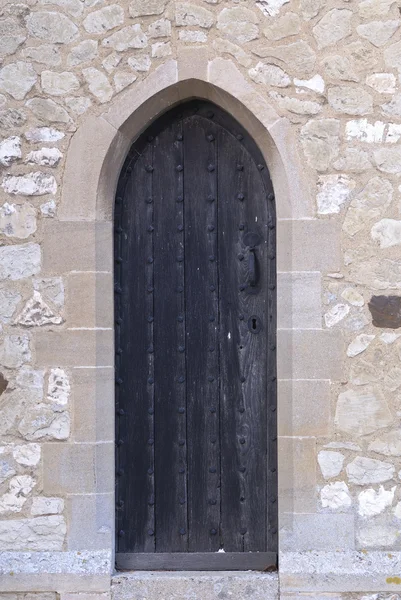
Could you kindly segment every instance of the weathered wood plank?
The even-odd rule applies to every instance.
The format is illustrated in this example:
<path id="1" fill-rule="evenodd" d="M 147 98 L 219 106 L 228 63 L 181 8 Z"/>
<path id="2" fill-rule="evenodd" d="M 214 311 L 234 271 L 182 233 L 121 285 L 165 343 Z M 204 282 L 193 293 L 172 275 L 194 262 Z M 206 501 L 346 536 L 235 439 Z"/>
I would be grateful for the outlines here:
<path id="1" fill-rule="evenodd" d="M 185 293 L 187 333 L 186 348 L 187 370 L 188 450 L 188 490 L 189 552 L 217 551 L 220 546 L 220 463 L 219 416 L 218 297 L 217 216 L 217 162 L 216 127 L 205 118 L 194 116 L 184 121 L 184 175 L 186 283 Z"/>
<path id="2" fill-rule="evenodd" d="M 266 206 L 263 193 L 263 185 L 253 160 L 242 146 L 234 141 L 230 134 L 221 129 L 219 139 L 219 217 L 220 303 L 221 325 L 220 334 L 221 378 L 220 382 L 221 398 L 221 420 L 224 424 L 221 449 L 222 461 L 222 528 L 225 551 L 266 550 L 266 455 L 267 451 L 266 394 L 266 316 L 265 312 L 266 254 L 263 250 L 266 244 Z M 258 235 L 261 243 L 254 249 L 257 284 L 251 286 L 250 265 L 251 251 L 244 239 L 246 234 L 251 232 Z M 259 333 L 250 333 L 249 324 L 253 325 Z"/>
<path id="3" fill-rule="evenodd" d="M 179 351 L 180 346 L 185 345 L 185 332 L 184 287 L 185 283 L 182 205 L 183 185 L 182 123 L 174 121 L 153 141 L 154 267 L 154 339 L 155 373 L 155 446 L 156 552 L 177 551 L 187 551 L 187 519 L 186 490 L 187 464 L 186 414 L 186 392 L 185 354 Z"/>
<path id="4" fill-rule="evenodd" d="M 144 553 L 128 554 L 117 554 L 116 559 L 116 565 L 119 570 L 186 570 L 202 571 L 239 570 L 274 571 L 277 567 L 277 554 L 273 552 L 259 552 L 247 553 L 243 552 L 235 553 L 228 553 L 199 552 L 195 553 L 158 553 L 148 554 Z"/>
<path id="5" fill-rule="evenodd" d="M 147 381 L 152 369 L 146 349 L 152 342 L 152 331 L 147 321 L 148 307 L 147 287 L 152 277 L 152 266 L 146 264 L 150 241 L 147 225 L 149 217 L 146 200 L 152 193 L 152 177 L 144 168 L 152 159 L 152 149 L 149 145 L 134 165 L 132 173 L 127 175 L 127 181 L 123 197 L 122 230 L 115 233 L 122 237 L 121 250 L 121 278 L 117 285 L 121 286 L 120 302 L 121 308 L 116 317 L 122 321 L 115 324 L 120 330 L 119 347 L 116 349 L 121 361 L 121 365 L 118 384 L 119 406 L 117 417 L 119 423 L 118 440 L 123 443 L 124 451 L 119 452 L 119 463 L 117 473 L 118 488 L 117 503 L 118 509 L 124 515 L 119 530 L 124 533 L 118 537 L 120 549 L 128 549 L 138 552 L 154 550 L 154 538 L 148 535 L 148 531 L 154 527 L 154 507 L 148 503 L 153 494 L 153 482 L 147 471 L 153 464 L 153 447 L 147 444 L 149 437 L 153 437 L 152 429 L 153 423 L 149 410 L 153 405 L 152 392 L 149 388 Z M 136 277 L 132 278 L 132 272 L 135 267 Z M 118 414 L 122 410 L 124 414 Z"/>

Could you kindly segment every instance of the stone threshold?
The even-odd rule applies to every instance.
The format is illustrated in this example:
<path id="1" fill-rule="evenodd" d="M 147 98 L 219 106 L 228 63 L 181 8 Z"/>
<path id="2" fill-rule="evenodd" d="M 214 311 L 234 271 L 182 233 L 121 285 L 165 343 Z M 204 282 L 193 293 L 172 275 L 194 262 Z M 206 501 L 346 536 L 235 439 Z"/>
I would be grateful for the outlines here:
<path id="1" fill-rule="evenodd" d="M 134 572 L 121 572 L 112 576 L 112 600 L 221 600 L 225 599 L 240 600 L 278 600 L 278 573 L 265 573 L 250 571 L 183 571 L 171 572 L 149 571 L 138 571 Z"/>
<path id="2" fill-rule="evenodd" d="M 279 584 L 281 595 L 285 594 L 286 599 L 301 594 L 331 593 L 380 592 L 401 592 L 401 552 L 389 550 L 364 550 L 360 551 L 352 550 L 305 550 L 301 552 L 283 551 L 279 552 L 279 561 L 280 569 Z"/>

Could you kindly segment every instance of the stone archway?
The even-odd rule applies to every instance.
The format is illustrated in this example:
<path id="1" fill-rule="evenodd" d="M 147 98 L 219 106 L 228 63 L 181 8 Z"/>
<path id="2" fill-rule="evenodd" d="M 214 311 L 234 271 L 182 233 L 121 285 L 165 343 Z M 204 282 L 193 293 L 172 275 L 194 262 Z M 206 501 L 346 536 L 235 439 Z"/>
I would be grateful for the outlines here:
<path id="1" fill-rule="evenodd" d="M 95 271 L 89 291 L 96 305 L 112 314 L 112 281 L 101 282 L 102 273 L 112 273 L 112 242 L 113 200 L 120 170 L 131 144 L 153 119 L 182 100 L 196 97 L 213 101 L 230 113 L 253 136 L 264 156 L 272 177 L 277 202 L 278 334 L 278 361 L 279 495 L 280 521 L 283 532 L 280 544 L 285 551 L 298 548 L 296 536 L 301 536 L 316 516 L 315 489 L 315 442 L 303 437 L 317 405 L 311 402 L 312 397 L 317 401 L 323 428 L 329 412 L 328 380 L 341 378 L 341 338 L 339 333 L 321 328 L 321 272 L 339 270 L 339 233 L 336 225 L 331 222 L 314 218 L 314 209 L 290 132 L 289 122 L 279 116 L 269 104 L 245 79 L 231 61 L 218 58 L 208 62 L 206 54 L 197 49 L 183 51 L 177 61 L 172 60 L 159 67 L 139 86 L 118 97 L 103 114 L 89 117 L 73 136 L 67 156 L 59 220 L 44 227 L 44 258 L 46 262 L 46 238 L 53 236 L 69 238 L 72 270 Z M 89 384 L 95 399 L 96 420 L 112 422 L 114 413 L 113 371 L 111 367 L 114 363 L 113 342 L 109 329 L 96 319 L 90 342 L 71 330 L 69 342 L 82 348 L 95 370 Z M 95 492 L 100 495 L 113 490 L 114 466 L 112 454 L 96 453 L 96 467 L 103 472 Z M 112 530 L 114 526 L 114 502 L 109 502 L 103 519 Z M 51 335 L 47 333 L 47 343 L 51 346 Z M 106 397 L 99 390 L 109 389 Z M 304 512 L 311 518 L 305 522 Z M 61 343 L 55 334 L 54 343 Z"/>

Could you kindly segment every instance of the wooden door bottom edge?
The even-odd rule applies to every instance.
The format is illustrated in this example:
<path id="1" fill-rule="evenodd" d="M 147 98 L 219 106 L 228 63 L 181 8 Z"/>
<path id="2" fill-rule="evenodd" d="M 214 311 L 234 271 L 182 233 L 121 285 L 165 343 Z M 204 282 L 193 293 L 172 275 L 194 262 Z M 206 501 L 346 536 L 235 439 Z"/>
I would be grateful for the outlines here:
<path id="1" fill-rule="evenodd" d="M 264 572 L 277 570 L 277 553 L 273 552 L 196 552 L 192 553 L 116 553 L 116 569 L 121 571 L 126 570 L 132 570 L 151 571 L 156 570 L 179 571 L 183 570 L 194 571 L 244 571 L 251 570 Z"/>

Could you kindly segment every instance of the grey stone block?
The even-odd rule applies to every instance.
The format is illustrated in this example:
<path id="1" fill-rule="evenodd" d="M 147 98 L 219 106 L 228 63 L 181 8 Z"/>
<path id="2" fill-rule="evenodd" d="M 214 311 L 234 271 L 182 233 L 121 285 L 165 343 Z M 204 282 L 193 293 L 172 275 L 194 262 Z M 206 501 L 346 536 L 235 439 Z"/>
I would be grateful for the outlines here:
<path id="1" fill-rule="evenodd" d="M 354 519 L 353 515 L 347 514 L 323 514 L 315 513 L 291 514 L 289 513 L 281 516 L 280 523 L 280 546 L 283 551 L 288 550 L 295 551 L 342 550 L 353 549 L 355 546 L 354 533 Z"/>
<path id="2" fill-rule="evenodd" d="M 105 222 L 65 221 L 45 221 L 43 228 L 43 264 L 42 275 L 60 274 L 72 271 L 101 271 L 112 272 L 113 247 L 112 242 L 112 224 Z"/>
<path id="3" fill-rule="evenodd" d="M 61 365 L 64 367 L 87 366 L 112 366 L 114 363 L 114 334 L 112 329 L 108 330 L 68 330 L 50 331 L 38 330 L 33 333 L 33 339 L 35 351 L 35 365 L 40 366 L 48 367 L 51 366 L 58 367 Z"/>
<path id="4" fill-rule="evenodd" d="M 312 330 L 277 330 L 277 353 L 278 375 L 279 379 L 325 379 L 340 380 L 343 376 L 343 367 L 344 347 L 342 335 L 340 331 Z"/>
<path id="5" fill-rule="evenodd" d="M 100 492 L 105 493 L 112 493 L 114 489 L 114 443 L 87 444 L 48 443 L 43 445 L 42 453 L 43 457 L 43 490 L 46 495 L 80 494 Z"/>
<path id="6" fill-rule="evenodd" d="M 121 574 L 112 578 L 112 600 L 149 600 L 153 599 L 184 600 L 219 600 L 231 598 L 237 600 L 278 600 L 278 574 L 247 572 L 225 572 L 224 574 L 216 572 L 179 572 L 175 573 L 167 572 L 163 573 L 159 572 Z"/>
<path id="7" fill-rule="evenodd" d="M 297 272 L 289 273 L 278 273 L 277 280 L 277 324 L 278 328 L 283 328 L 318 329 L 322 327 L 321 276 L 320 272 Z"/>
<path id="8" fill-rule="evenodd" d="M 316 442 L 315 438 L 298 438 L 280 437 L 278 440 L 278 476 L 279 506 L 280 514 L 288 512 L 311 512 L 317 509 L 316 478 Z"/>
<path id="9" fill-rule="evenodd" d="M 113 542 L 114 522 L 115 509 L 114 500 L 114 494 L 102 494 L 98 495 L 77 495 L 69 496 L 66 501 L 67 517 L 70 526 L 67 533 L 67 546 L 69 550 L 101 550 L 110 548 Z"/>
<path id="10" fill-rule="evenodd" d="M 326 380 L 279 380 L 278 385 L 278 430 L 280 436 L 325 436 L 329 435 L 332 429 L 332 422 L 330 396 L 330 382 Z"/>
<path id="11" fill-rule="evenodd" d="M 73 409 L 72 435 L 74 440 L 80 442 L 110 441 L 114 440 L 114 417 L 115 413 L 114 394 L 115 381 L 113 368 L 81 368 L 72 370 L 72 382 L 71 401 Z"/>
<path id="12" fill-rule="evenodd" d="M 277 265 L 278 271 L 320 271 L 325 272 L 336 271 L 342 268 L 341 247 L 341 230 L 339 225 L 331 220 L 311 219 L 297 220 L 288 219 L 277 221 Z"/>

